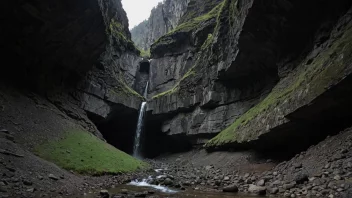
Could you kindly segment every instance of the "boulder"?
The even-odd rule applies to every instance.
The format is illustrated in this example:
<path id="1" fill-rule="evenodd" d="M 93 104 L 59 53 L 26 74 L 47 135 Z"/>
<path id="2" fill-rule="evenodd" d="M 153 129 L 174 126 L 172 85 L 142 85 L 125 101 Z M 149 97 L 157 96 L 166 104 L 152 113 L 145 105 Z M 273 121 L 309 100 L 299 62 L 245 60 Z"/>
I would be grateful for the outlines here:
<path id="1" fill-rule="evenodd" d="M 223 192 L 238 192 L 238 186 L 236 184 L 232 184 L 223 188 Z"/>
<path id="2" fill-rule="evenodd" d="M 265 195 L 266 193 L 266 188 L 264 187 L 250 184 L 248 189 L 248 193 L 249 192 L 253 194 L 260 195 Z"/>

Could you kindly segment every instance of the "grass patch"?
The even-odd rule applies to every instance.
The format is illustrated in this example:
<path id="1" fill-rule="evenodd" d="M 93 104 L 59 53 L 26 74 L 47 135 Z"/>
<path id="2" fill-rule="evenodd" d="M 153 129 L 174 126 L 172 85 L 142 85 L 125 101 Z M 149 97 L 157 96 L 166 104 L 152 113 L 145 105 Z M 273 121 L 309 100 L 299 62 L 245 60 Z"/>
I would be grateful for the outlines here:
<path id="1" fill-rule="evenodd" d="M 136 159 L 110 145 L 91 134 L 82 130 L 71 130 L 66 132 L 64 138 L 56 141 L 51 141 L 39 146 L 35 147 L 35 153 L 41 157 L 56 164 L 64 169 L 71 170 L 83 174 L 97 175 L 108 174 L 115 174 L 128 172 L 132 172 L 149 167 L 146 163 Z"/>
<path id="2" fill-rule="evenodd" d="M 151 49 L 146 50 L 140 49 L 139 48 L 140 54 L 141 57 L 149 59 L 151 55 L 150 50 Z"/>
<path id="3" fill-rule="evenodd" d="M 294 79 L 287 87 L 276 86 L 268 96 L 262 101 L 248 111 L 227 128 L 219 133 L 219 134 L 208 142 L 204 147 L 212 147 L 221 146 L 230 143 L 247 141 L 257 134 L 242 134 L 247 138 L 238 138 L 241 128 L 251 124 L 250 122 L 267 111 L 271 111 L 276 107 L 282 105 L 286 100 L 293 99 L 298 92 L 308 90 L 308 92 L 303 100 L 308 101 L 312 100 L 319 95 L 322 94 L 331 83 L 339 79 L 350 62 L 352 58 L 352 28 L 350 27 L 341 38 L 335 41 L 331 47 L 320 54 L 319 54 L 309 66 L 305 65 L 307 61 L 304 61 L 297 69 L 299 75 L 290 77 Z"/>

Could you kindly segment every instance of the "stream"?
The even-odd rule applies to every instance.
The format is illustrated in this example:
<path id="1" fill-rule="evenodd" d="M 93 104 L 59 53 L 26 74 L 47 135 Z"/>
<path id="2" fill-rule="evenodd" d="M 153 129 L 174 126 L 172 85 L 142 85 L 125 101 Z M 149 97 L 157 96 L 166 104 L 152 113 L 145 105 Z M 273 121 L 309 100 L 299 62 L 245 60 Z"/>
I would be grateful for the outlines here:
<path id="1" fill-rule="evenodd" d="M 195 197 L 204 198 L 254 198 L 253 196 L 243 195 L 234 193 L 212 192 L 199 191 L 188 189 L 184 190 L 184 191 L 172 189 L 165 187 L 153 185 L 146 185 L 142 183 L 137 184 L 137 183 L 132 182 L 129 184 L 117 186 L 119 187 L 112 189 L 109 190 L 109 193 L 119 195 L 121 195 L 123 190 L 121 189 L 125 189 L 131 197 L 135 197 L 135 195 L 142 197 L 147 194 L 148 196 L 148 192 L 153 194 L 149 194 L 149 196 L 154 197 L 159 197 L 182 198 L 191 198 Z"/>

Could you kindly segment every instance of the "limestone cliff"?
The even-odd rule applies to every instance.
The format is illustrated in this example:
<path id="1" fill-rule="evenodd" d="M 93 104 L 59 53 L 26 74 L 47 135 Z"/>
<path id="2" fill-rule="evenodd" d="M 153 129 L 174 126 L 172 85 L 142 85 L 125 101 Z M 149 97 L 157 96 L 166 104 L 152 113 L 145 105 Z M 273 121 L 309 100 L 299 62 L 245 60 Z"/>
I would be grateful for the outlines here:
<path id="1" fill-rule="evenodd" d="M 148 50 L 153 43 L 162 36 L 173 29 L 178 25 L 179 21 L 187 9 L 187 7 L 189 0 L 165 0 L 157 5 L 156 7 L 152 9 L 149 19 L 141 23 L 135 27 L 131 30 L 132 38 L 137 47 L 144 50 Z"/>
<path id="2" fill-rule="evenodd" d="M 352 115 L 340 108 L 349 100 L 350 87 L 345 85 L 350 77 L 350 23 L 350 13 L 345 14 L 352 5 L 348 0 L 337 3 L 325 1 L 317 6 L 318 1 L 307 2 L 301 1 L 248 1 L 226 0 L 200 14 L 193 15 L 190 8 L 185 15 L 186 19 L 172 31 L 162 37 L 152 45 L 151 80 L 149 115 L 151 122 L 158 123 L 162 133 L 196 144 L 203 143 L 218 134 L 220 134 L 205 145 L 209 149 L 235 147 L 260 147 L 267 148 L 283 145 L 303 148 L 313 141 L 326 137 L 326 120 L 331 120 L 335 127 L 347 127 L 346 119 Z M 309 137 L 300 145 L 295 145 L 293 140 L 302 139 L 310 131 Z M 331 101 L 335 94 L 341 96 L 340 103 Z M 334 103 L 323 108 L 324 101 Z M 197 1 L 191 1 L 189 5 L 197 4 Z M 150 126 L 154 131 L 156 126 Z"/>
<path id="3" fill-rule="evenodd" d="M 17 89 L 32 91 L 44 97 L 63 112 L 73 119 L 74 125 L 80 125 L 90 132 L 102 137 L 96 126 L 99 128 L 105 138 L 111 136 L 110 130 L 104 130 L 105 123 L 116 123 L 123 122 L 123 126 L 118 129 L 112 129 L 116 136 L 124 136 L 129 133 L 129 138 L 120 141 L 130 144 L 127 148 L 124 143 L 117 147 L 127 151 L 132 148 L 133 136 L 139 105 L 144 98 L 134 90 L 140 60 L 139 51 L 134 47 L 128 27 L 128 20 L 120 0 L 58 1 L 16 1 L 6 2 L 2 8 L 1 17 L 5 20 L 1 29 L 1 47 L 5 57 L 11 60 L 12 64 L 1 69 L 0 76 L 1 83 Z M 127 118 L 127 122 L 120 120 L 120 116 Z M 116 116 L 112 116 L 117 112 L 124 112 Z M 91 121 L 95 121 L 96 127 Z"/>

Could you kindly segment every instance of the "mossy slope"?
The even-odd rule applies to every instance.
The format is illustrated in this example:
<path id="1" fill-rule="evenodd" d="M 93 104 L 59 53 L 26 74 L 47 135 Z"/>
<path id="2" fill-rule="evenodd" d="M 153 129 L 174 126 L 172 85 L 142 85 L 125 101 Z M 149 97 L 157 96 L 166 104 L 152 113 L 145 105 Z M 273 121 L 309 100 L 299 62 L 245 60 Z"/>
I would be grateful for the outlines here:
<path id="1" fill-rule="evenodd" d="M 315 58 L 311 64 L 305 64 L 311 60 L 304 60 L 301 65 L 297 67 L 296 71 L 291 73 L 291 75 L 281 81 L 264 100 L 249 110 L 231 125 L 207 143 L 204 147 L 211 148 L 224 146 L 228 144 L 245 142 L 257 139 L 262 134 L 274 127 L 285 122 L 284 116 L 292 112 L 302 106 L 309 103 L 317 97 L 326 91 L 328 87 L 344 78 L 347 72 L 350 68 L 350 64 L 352 60 L 352 26 L 350 23 L 342 36 L 333 42 L 331 46 L 324 50 Z"/>
<path id="2" fill-rule="evenodd" d="M 35 148 L 35 152 L 41 157 L 56 164 L 64 169 L 71 170 L 84 174 L 98 175 L 107 174 L 113 174 L 136 171 L 147 167 L 148 165 L 141 161 L 134 158 L 110 145 L 99 139 L 90 133 L 80 130 L 70 130 L 65 133 L 65 137 L 59 140 L 55 141 L 54 140 L 46 143 Z"/>

